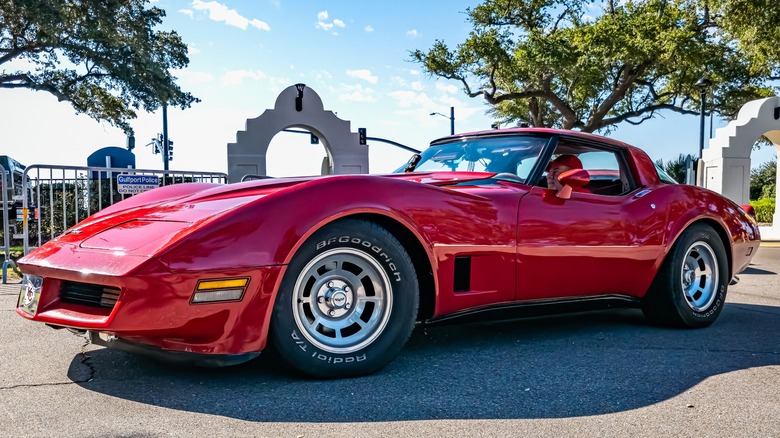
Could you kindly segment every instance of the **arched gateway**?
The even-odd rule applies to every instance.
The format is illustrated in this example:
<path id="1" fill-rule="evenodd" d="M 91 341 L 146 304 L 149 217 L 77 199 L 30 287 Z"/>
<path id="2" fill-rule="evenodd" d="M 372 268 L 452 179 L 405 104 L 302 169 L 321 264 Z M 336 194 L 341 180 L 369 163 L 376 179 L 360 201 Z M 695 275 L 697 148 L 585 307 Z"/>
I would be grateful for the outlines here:
<path id="1" fill-rule="evenodd" d="M 247 119 L 245 131 L 237 131 L 237 142 L 227 144 L 228 160 L 228 173 L 230 182 L 239 182 L 244 175 L 267 175 L 266 156 L 269 145 L 276 134 L 287 128 L 301 128 L 309 131 L 316 135 L 327 151 L 327 161 L 323 166 L 323 174 L 368 173 L 368 145 L 360 145 L 359 134 L 350 131 L 350 122 L 339 118 L 331 111 L 325 111 L 321 98 L 314 90 L 302 84 L 296 84 L 285 89 L 278 96 L 273 109 L 266 110 L 257 118 Z"/>
<path id="2" fill-rule="evenodd" d="M 710 140 L 708 148 L 703 150 L 702 157 L 704 168 L 702 185 L 727 197 L 739 204 L 749 204 L 749 182 L 751 165 L 750 158 L 753 145 L 762 135 L 770 140 L 780 157 L 780 97 L 772 97 L 749 102 L 740 109 L 738 117 L 725 127 L 717 129 L 715 137 Z M 780 204 L 776 200 L 773 222 L 775 230 L 780 228 Z M 780 171 L 777 176 L 780 183 Z"/>

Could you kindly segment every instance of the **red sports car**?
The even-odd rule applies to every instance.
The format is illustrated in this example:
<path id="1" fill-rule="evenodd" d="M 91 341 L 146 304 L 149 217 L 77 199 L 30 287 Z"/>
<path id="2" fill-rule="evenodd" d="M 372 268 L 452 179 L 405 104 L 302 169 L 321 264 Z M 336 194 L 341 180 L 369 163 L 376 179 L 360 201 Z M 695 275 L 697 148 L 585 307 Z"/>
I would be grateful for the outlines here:
<path id="1" fill-rule="evenodd" d="M 210 365 L 228 365 L 248 360 L 272 344 L 290 365 L 313 376 L 336 377 L 363 375 L 381 369 L 399 353 L 417 322 L 432 324 L 614 307 L 637 307 L 654 323 L 683 327 L 702 327 L 713 323 L 722 310 L 730 281 L 747 266 L 761 242 L 756 222 L 740 206 L 707 189 L 673 183 L 640 149 L 603 137 L 569 131 L 511 128 L 439 138 L 395 174 L 272 179 L 230 185 L 186 184 L 163 187 L 132 197 L 97 213 L 18 261 L 25 274 L 17 314 L 56 327 L 88 332 L 96 344 Z"/>

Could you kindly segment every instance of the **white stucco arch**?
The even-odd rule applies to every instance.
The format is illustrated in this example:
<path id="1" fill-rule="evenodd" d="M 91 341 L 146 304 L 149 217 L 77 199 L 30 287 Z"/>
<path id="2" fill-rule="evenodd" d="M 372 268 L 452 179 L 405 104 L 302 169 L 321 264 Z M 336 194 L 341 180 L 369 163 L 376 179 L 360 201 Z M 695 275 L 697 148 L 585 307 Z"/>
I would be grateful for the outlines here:
<path id="1" fill-rule="evenodd" d="M 237 142 L 227 144 L 228 160 L 228 174 L 230 182 L 239 182 L 244 175 L 267 175 L 266 156 L 269 145 L 276 134 L 285 129 L 292 128 L 301 128 L 312 132 L 319 138 L 328 155 L 329 166 L 324 166 L 323 173 L 343 174 L 354 173 L 368 173 L 368 145 L 359 145 L 359 135 L 350 131 L 350 122 L 339 118 L 331 111 L 326 111 L 319 95 L 312 89 L 302 84 L 298 84 L 289 87 L 282 91 L 277 98 L 273 109 L 265 110 L 259 117 L 247 119 L 245 131 L 237 131 Z M 299 88 L 303 88 L 299 99 Z"/>
<path id="2" fill-rule="evenodd" d="M 750 101 L 740 109 L 738 117 L 725 127 L 717 129 L 714 137 L 709 141 L 709 147 L 703 150 L 702 159 L 704 168 L 702 185 L 727 197 L 739 204 L 749 204 L 749 184 L 751 165 L 750 157 L 753 145 L 762 135 L 770 140 L 780 157 L 780 96 Z M 773 229 L 780 229 L 780 205 L 776 200 L 773 221 Z M 777 175 L 780 184 L 780 171 Z"/>

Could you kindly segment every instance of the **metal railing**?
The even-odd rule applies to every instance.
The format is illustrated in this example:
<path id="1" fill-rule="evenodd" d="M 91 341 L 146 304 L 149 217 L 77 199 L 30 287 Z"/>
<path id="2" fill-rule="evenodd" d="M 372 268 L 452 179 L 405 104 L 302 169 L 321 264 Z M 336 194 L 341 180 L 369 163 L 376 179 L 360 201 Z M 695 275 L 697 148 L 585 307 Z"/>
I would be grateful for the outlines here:
<path id="1" fill-rule="evenodd" d="M 15 262 L 10 258 L 10 244 L 11 238 L 9 225 L 11 220 L 15 220 L 16 218 L 11 218 L 9 214 L 9 202 L 6 182 L 10 180 L 12 183 L 11 173 L 4 168 L 4 166 L 0 165 L 0 176 L 3 180 L 0 184 L 0 188 L 2 191 L 2 216 L 3 244 L 2 249 L 4 257 L 2 267 L 2 284 L 7 284 L 7 270 L 9 266 L 16 268 Z"/>
<path id="2" fill-rule="evenodd" d="M 6 183 L 7 177 L 11 174 L 0 164 L 0 176 L 2 176 L 2 181 L 0 184 L 0 188 L 2 191 L 2 204 L 3 226 L 3 244 L 4 260 L 8 260 L 10 256 L 10 247 L 9 224 L 10 219 L 9 214 L 9 205 L 8 194 L 6 188 Z"/>
<path id="3" fill-rule="evenodd" d="M 96 212 L 128 197 L 128 193 L 123 193 L 117 179 L 118 175 L 155 176 L 160 186 L 193 182 L 227 183 L 227 173 L 213 172 L 93 167 L 46 165 L 35 164 L 27 167 L 24 172 L 23 203 L 23 242 L 24 254 L 50 240 L 62 234 L 69 228 Z"/>

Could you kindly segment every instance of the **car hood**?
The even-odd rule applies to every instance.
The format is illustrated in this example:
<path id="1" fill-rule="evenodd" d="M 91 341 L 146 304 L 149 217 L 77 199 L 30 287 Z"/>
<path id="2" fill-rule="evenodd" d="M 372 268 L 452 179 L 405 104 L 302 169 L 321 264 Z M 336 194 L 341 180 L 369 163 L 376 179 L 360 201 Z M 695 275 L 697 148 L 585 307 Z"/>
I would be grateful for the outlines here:
<path id="1" fill-rule="evenodd" d="M 324 183 L 333 178 L 350 179 L 352 184 L 360 184 L 371 178 L 390 178 L 404 180 L 412 183 L 443 186 L 492 177 L 494 173 L 474 172 L 440 172 L 436 173 L 415 173 L 380 175 L 348 175 L 270 179 L 225 185 L 195 183 L 171 185 L 133 196 L 98 212 L 19 260 L 20 266 L 30 268 L 37 266 L 66 270 L 79 269 L 84 266 L 101 266 L 100 272 L 107 275 L 122 275 L 136 268 L 153 255 L 178 242 L 194 231 L 212 222 L 217 222 L 226 214 L 244 205 L 271 196 L 283 196 L 291 191 L 304 190 L 308 187 Z"/>

